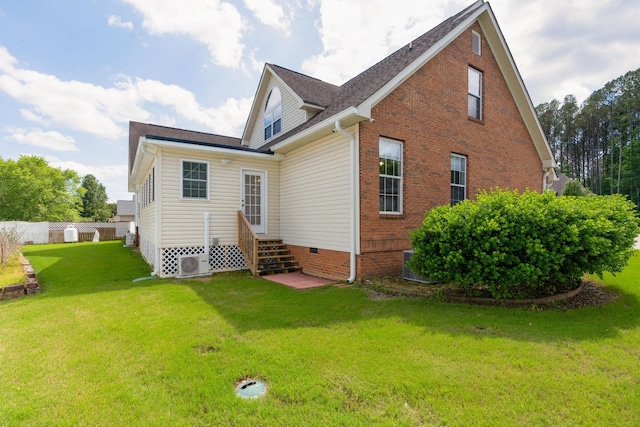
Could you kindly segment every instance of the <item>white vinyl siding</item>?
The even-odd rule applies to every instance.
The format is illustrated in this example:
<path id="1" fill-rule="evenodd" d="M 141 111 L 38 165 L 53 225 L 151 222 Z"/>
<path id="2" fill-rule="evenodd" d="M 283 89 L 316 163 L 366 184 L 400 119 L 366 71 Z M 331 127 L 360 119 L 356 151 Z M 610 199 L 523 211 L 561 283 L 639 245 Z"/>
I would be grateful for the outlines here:
<path id="1" fill-rule="evenodd" d="M 156 217 L 156 211 L 155 204 L 144 204 L 145 184 L 147 180 L 145 180 L 145 183 L 141 184 L 136 195 L 136 203 L 139 203 L 140 213 L 139 212 L 138 231 L 141 237 L 154 244 L 156 243 L 155 223 Z M 154 164 L 149 170 L 147 177 L 148 176 L 155 172 Z"/>
<path id="2" fill-rule="evenodd" d="M 184 151 L 164 148 L 163 153 L 163 176 L 157 179 L 162 181 L 162 247 L 204 246 L 204 212 L 210 212 L 210 238 L 219 238 L 219 245 L 234 245 L 238 244 L 237 233 L 237 211 L 241 209 L 241 169 L 264 170 L 268 175 L 268 210 L 267 215 L 270 235 L 278 235 L 280 222 L 278 216 L 279 196 L 278 189 L 279 179 L 278 162 L 247 157 L 235 156 L 208 153 L 196 154 L 191 150 L 187 156 Z M 184 157 L 192 160 L 209 162 L 209 190 L 210 200 L 185 200 L 181 198 L 181 161 Z M 230 163 L 222 164 L 222 159 L 230 159 Z"/>
<path id="3" fill-rule="evenodd" d="M 338 132 L 327 137 L 288 153 L 285 160 L 281 161 L 281 237 L 285 243 L 294 245 L 341 251 L 350 251 L 350 145 L 348 140 Z M 354 128 L 350 128 L 349 132 L 353 133 Z"/>
<path id="4" fill-rule="evenodd" d="M 265 135 L 264 108 L 267 97 L 273 88 L 278 87 L 281 93 L 282 101 L 281 130 L 277 137 L 284 133 L 305 122 L 307 119 L 306 111 L 300 108 L 297 99 L 288 91 L 286 87 L 281 86 L 275 79 L 270 78 L 267 83 L 266 89 L 261 99 L 257 100 L 258 114 L 255 119 L 255 122 L 251 124 L 252 129 L 248 138 L 250 148 L 258 148 L 265 143 Z"/>

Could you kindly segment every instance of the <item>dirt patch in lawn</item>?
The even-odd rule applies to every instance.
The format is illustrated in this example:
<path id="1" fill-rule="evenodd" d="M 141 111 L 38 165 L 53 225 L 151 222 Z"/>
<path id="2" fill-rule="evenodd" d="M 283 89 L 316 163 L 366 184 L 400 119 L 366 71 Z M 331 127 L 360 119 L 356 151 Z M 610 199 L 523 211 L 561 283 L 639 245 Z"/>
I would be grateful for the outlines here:
<path id="1" fill-rule="evenodd" d="M 540 296 L 523 300 L 507 299 L 498 300 L 479 290 L 470 295 L 461 287 L 449 284 L 424 284 L 408 281 L 395 277 L 367 281 L 363 286 L 367 291 L 372 299 L 403 298 L 422 298 L 442 302 L 448 302 L 523 308 L 539 310 L 568 310 L 586 307 L 594 307 L 606 305 L 618 298 L 617 294 L 604 288 L 598 283 L 585 280 L 562 289 L 552 296 Z"/>

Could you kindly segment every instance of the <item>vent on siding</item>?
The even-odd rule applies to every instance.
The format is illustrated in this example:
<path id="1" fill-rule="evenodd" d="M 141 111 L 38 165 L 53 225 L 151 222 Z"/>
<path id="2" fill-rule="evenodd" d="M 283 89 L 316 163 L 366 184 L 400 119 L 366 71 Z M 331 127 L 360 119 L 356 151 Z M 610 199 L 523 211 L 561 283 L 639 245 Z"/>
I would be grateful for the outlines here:
<path id="1" fill-rule="evenodd" d="M 475 32 L 476 31 L 472 31 L 472 50 L 475 54 L 480 55 L 481 55 L 481 36 L 480 34 Z"/>
<path id="2" fill-rule="evenodd" d="M 416 274 L 408 268 L 407 269 L 406 264 L 413 255 L 413 250 L 403 250 L 403 260 L 402 275 L 403 279 L 422 283 L 431 284 L 438 282 L 431 280 L 427 278 L 424 278 Z"/>

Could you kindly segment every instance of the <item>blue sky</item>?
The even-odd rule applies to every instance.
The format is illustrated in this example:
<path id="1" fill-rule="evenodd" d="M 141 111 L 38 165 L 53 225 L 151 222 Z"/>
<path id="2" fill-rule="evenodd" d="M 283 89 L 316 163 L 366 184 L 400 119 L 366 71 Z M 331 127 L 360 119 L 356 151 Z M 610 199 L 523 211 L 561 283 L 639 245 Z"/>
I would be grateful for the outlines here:
<path id="1" fill-rule="evenodd" d="M 80 175 L 93 174 L 106 186 L 110 201 L 131 198 L 127 190 L 128 121 L 133 120 L 240 137 L 265 62 L 271 62 L 339 85 L 468 5 L 472 0 L 135 0 L 0 0 L 0 157 L 17 159 L 21 154 L 34 154 L 46 158 L 52 166 L 77 170 Z M 495 0 L 490 3 L 535 105 L 573 93 L 582 102 L 590 93 L 621 74 L 640 67 L 640 2 L 629 0 Z"/>

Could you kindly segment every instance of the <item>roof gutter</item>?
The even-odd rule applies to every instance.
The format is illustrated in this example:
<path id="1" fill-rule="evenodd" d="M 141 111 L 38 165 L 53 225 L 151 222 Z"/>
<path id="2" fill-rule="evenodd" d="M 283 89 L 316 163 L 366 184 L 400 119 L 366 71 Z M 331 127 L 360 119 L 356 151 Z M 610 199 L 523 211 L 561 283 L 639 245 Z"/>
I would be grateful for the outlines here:
<path id="1" fill-rule="evenodd" d="M 356 218 L 356 189 L 357 179 L 356 174 L 357 162 L 355 145 L 355 136 L 345 131 L 341 125 L 340 120 L 335 120 L 335 129 L 350 140 L 350 145 L 350 218 L 350 238 L 351 242 L 350 255 L 350 275 L 346 282 L 352 283 L 356 277 L 356 253 L 357 249 L 356 240 L 357 236 L 356 229 L 357 225 Z"/>

